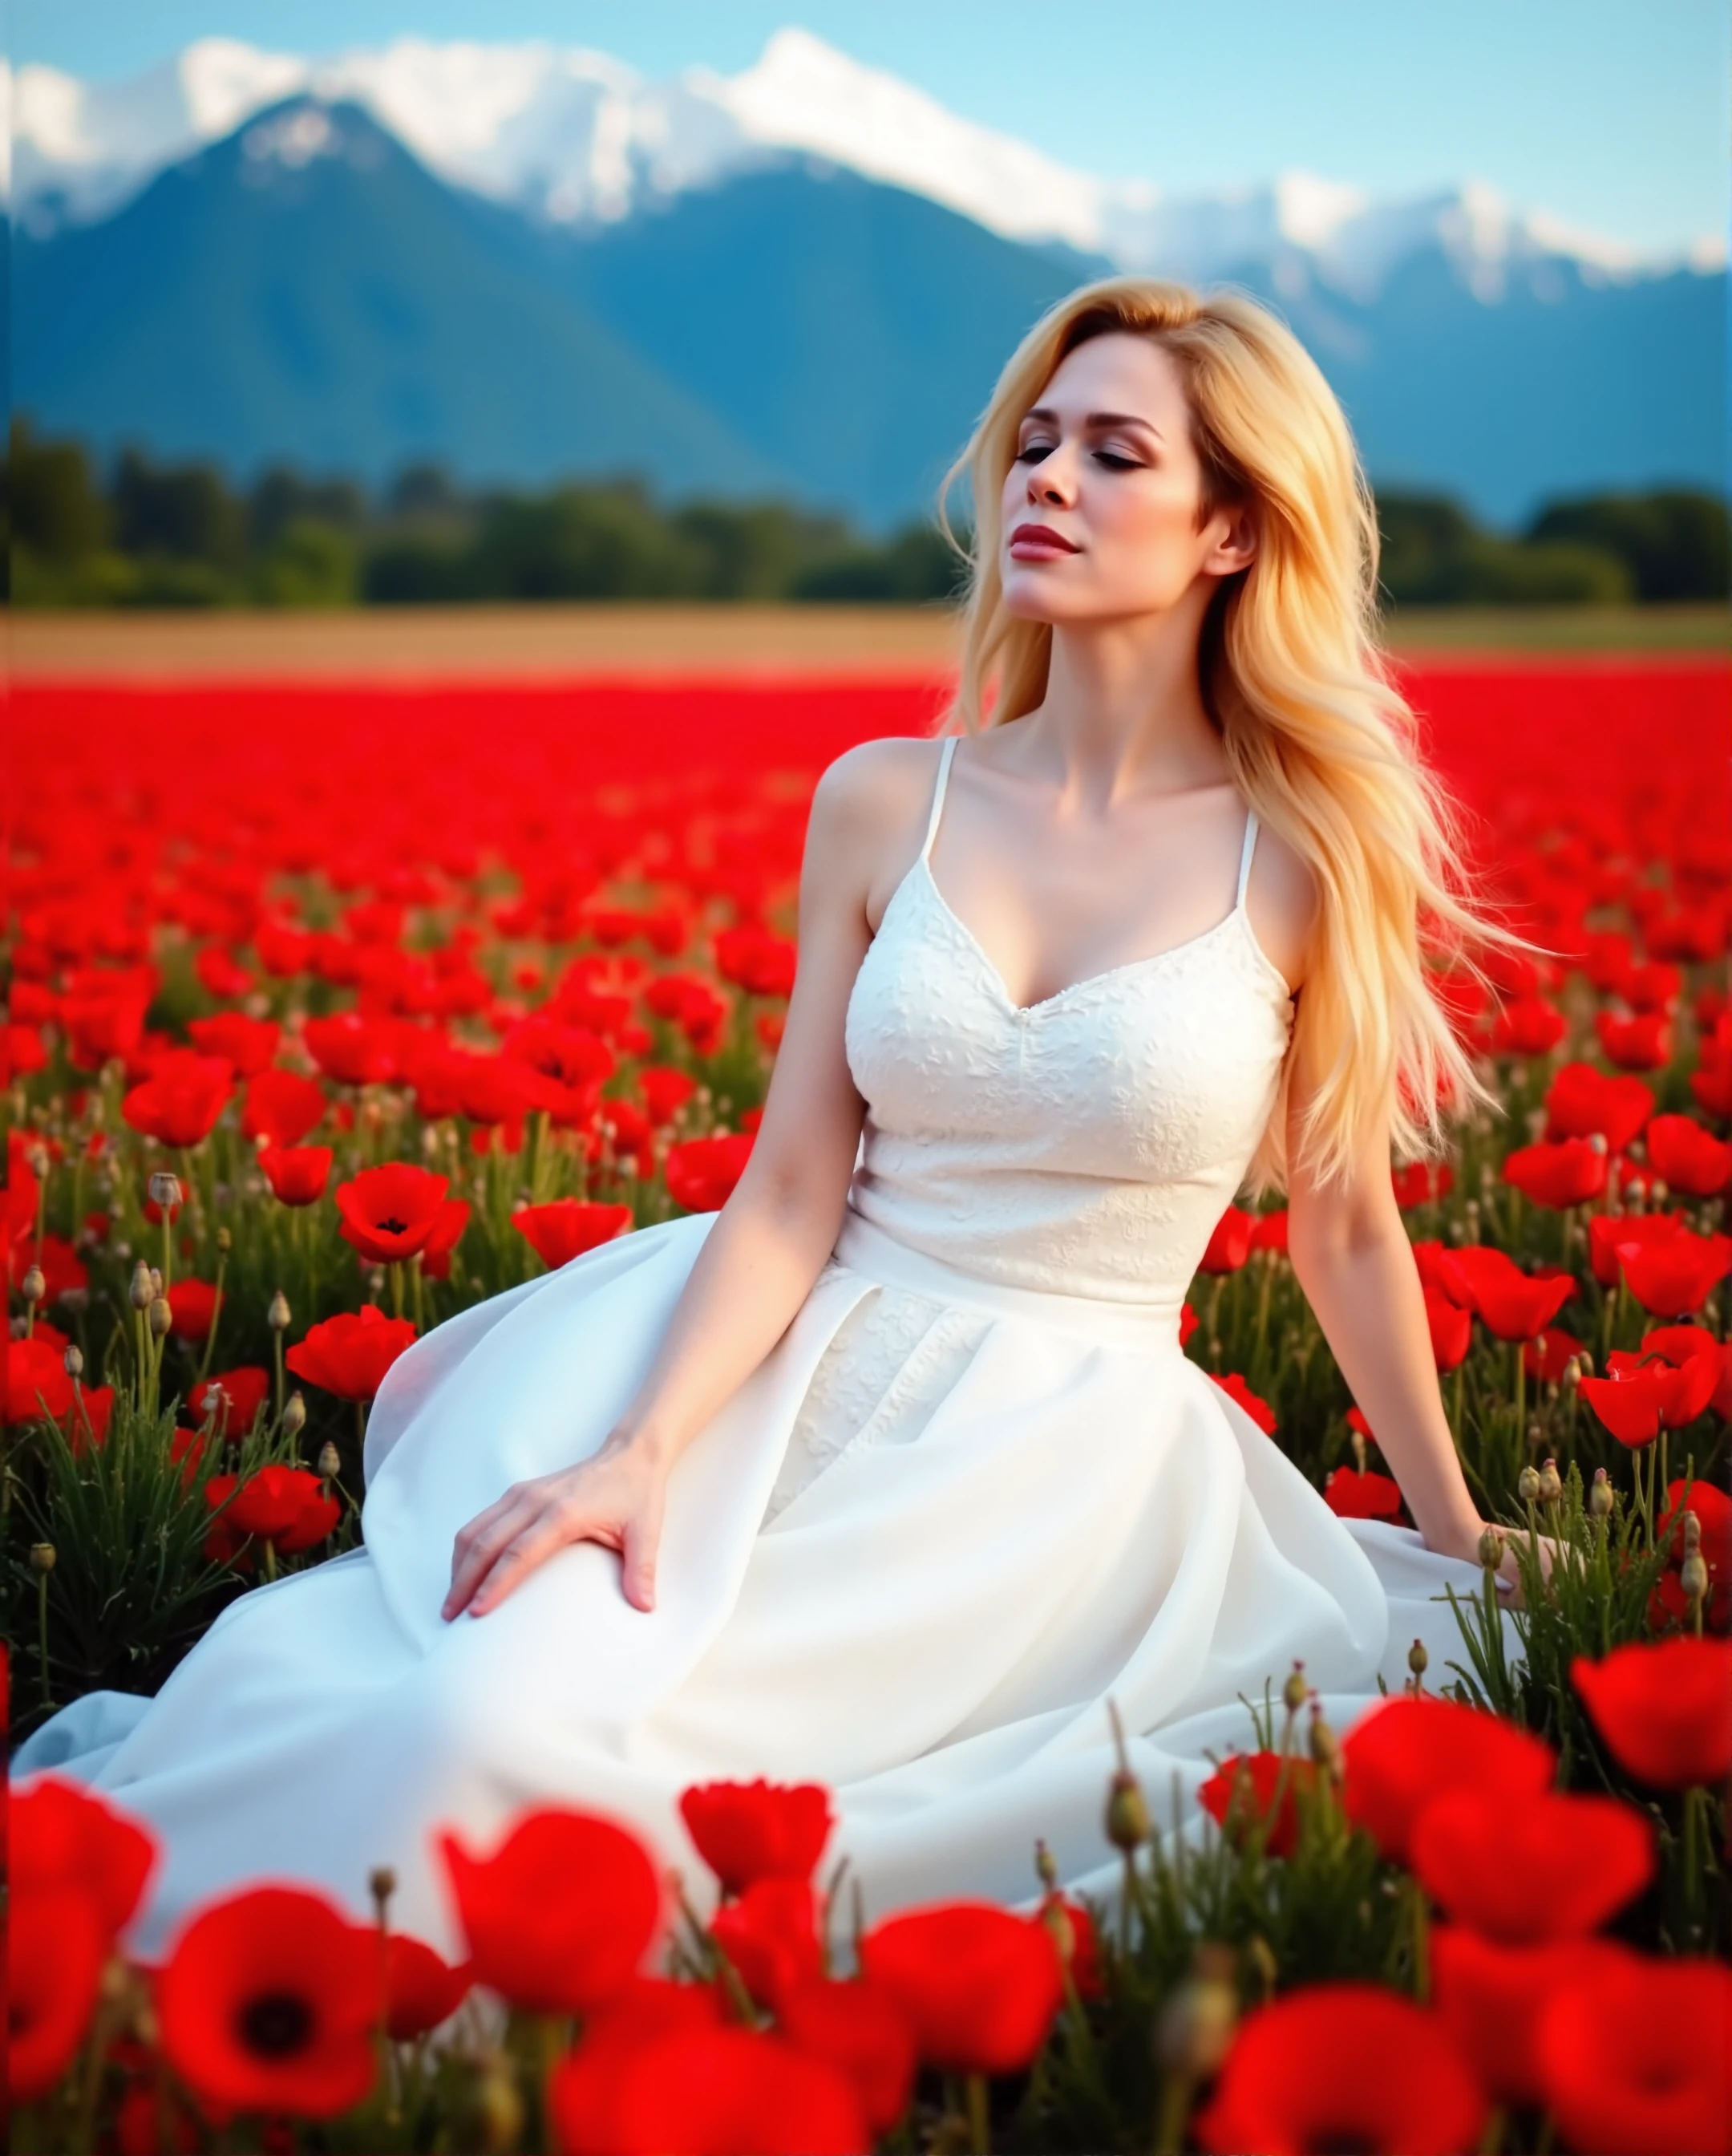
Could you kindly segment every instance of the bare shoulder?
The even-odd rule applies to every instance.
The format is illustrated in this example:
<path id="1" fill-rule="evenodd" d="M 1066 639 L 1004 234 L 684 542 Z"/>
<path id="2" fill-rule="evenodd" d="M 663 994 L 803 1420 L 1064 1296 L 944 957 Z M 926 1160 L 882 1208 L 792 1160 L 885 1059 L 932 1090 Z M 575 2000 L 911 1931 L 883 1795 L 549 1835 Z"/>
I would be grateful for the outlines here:
<path id="1" fill-rule="evenodd" d="M 813 796 L 807 843 L 808 859 L 829 861 L 858 891 L 873 929 L 897 880 L 904 874 L 917 854 L 935 778 L 940 742 L 935 738 L 887 736 L 861 742 L 838 756 L 822 773 Z"/>
<path id="2" fill-rule="evenodd" d="M 1246 907 L 1255 936 L 1291 989 L 1297 991 L 1303 984 L 1311 961 L 1313 937 L 1321 912 L 1320 886 L 1314 869 L 1285 838 L 1260 821 L 1250 878 L 1247 886 Z"/>

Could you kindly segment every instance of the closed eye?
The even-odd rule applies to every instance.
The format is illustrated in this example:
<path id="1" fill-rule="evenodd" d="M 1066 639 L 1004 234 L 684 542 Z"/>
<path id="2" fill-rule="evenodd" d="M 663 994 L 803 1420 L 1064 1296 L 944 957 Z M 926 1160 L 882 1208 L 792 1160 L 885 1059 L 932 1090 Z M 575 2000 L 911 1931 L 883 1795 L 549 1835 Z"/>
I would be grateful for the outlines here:
<path id="1" fill-rule="evenodd" d="M 1125 470 L 1143 468 L 1142 460 L 1104 450 L 1095 451 L 1096 460 L 1110 470 Z"/>

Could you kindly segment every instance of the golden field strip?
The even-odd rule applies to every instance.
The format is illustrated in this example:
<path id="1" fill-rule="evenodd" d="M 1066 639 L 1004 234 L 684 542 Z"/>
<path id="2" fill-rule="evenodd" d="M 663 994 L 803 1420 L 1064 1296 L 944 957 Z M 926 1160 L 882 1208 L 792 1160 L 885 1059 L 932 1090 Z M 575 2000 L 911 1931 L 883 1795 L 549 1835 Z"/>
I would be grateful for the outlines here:
<path id="1" fill-rule="evenodd" d="M 954 663 L 957 646 L 954 618 L 939 608 L 549 604 L 541 606 L 378 608 L 323 613 L 279 612 L 13 613 L 6 627 L 13 679 L 309 677 L 430 679 L 761 673 L 840 675 L 941 670 Z M 1399 652 L 1449 657 L 1632 654 L 1702 657 L 1732 647 L 1732 613 L 1724 605 L 1622 609 L 1408 609 L 1388 622 L 1389 642 Z"/>

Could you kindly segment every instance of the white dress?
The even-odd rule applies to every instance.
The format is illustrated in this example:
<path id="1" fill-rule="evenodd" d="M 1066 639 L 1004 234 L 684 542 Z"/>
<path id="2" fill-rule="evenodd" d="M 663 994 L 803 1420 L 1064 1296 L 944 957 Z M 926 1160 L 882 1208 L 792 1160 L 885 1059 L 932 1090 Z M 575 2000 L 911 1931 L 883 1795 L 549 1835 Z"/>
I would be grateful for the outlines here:
<path id="1" fill-rule="evenodd" d="M 1117 1873 L 1102 1827 L 1114 1699 L 1159 1820 L 1176 1796 L 1187 1833 L 1211 1758 L 1253 1743 L 1247 1707 L 1301 1659 L 1338 1727 L 1404 1679 L 1411 1641 L 1427 1640 L 1436 1683 L 1464 1652 L 1442 1586 L 1475 1590 L 1478 1568 L 1427 1552 L 1410 1530 L 1338 1519 L 1273 1440 L 1178 1347 L 1181 1302 L 1270 1114 L 1293 1007 L 1243 909 L 1257 823 L 1248 818 L 1233 911 L 1204 934 L 1019 1009 L 928 868 L 955 739 L 942 747 L 925 845 L 889 903 L 851 993 L 845 1047 L 869 1114 L 836 1248 L 781 1341 L 679 1459 L 670 1479 L 653 1613 L 625 1602 L 617 1556 L 592 1543 L 561 1551 L 485 1618 L 441 1621 L 454 1534 L 506 1488 L 593 1451 L 644 1378 L 714 1214 L 640 1229 L 444 1321 L 392 1366 L 371 1411 L 361 1548 L 239 1597 L 150 1702 L 98 1692 L 61 1712 L 19 1750 L 14 1772 L 55 1767 L 112 1795 L 156 1831 L 165 1858 L 131 1941 L 150 1954 L 192 1904 L 264 1874 L 315 1882 L 364 1917 L 370 1869 L 389 1862 L 400 1881 L 393 1920 L 449 1953 L 459 1943 L 430 1835 L 443 1825 L 484 1847 L 526 1805 L 592 1806 L 636 1825 L 705 1903 L 710 1889 L 675 1809 L 689 1782 L 762 1776 L 830 1784 L 841 1821 L 824 1863 L 848 1852 L 869 1914 L 960 1895 L 1028 1903 L 1038 1835 L 1071 1885 L 1108 1892 Z"/>

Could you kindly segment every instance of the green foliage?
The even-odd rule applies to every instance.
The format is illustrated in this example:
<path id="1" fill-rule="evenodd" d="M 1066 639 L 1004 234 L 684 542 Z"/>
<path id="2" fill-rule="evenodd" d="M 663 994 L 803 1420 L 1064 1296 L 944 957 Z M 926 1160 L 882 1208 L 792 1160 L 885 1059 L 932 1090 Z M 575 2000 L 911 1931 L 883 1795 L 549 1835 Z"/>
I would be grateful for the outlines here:
<path id="1" fill-rule="evenodd" d="M 1725 504 L 1712 495 L 1675 488 L 1644 494 L 1611 495 L 1552 503 L 1538 515 L 1529 529 L 1530 540 L 1591 547 L 1620 558 L 1629 569 L 1637 598 L 1646 603 L 1725 599 L 1732 590 L 1732 532 Z"/>

